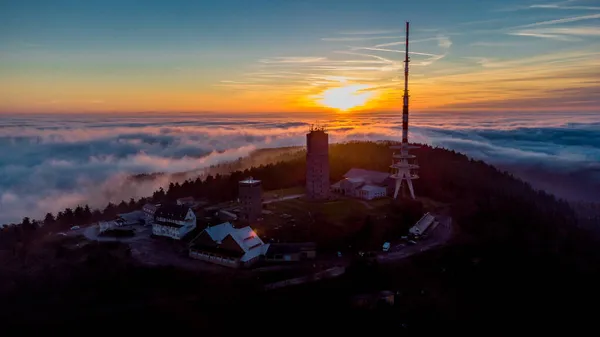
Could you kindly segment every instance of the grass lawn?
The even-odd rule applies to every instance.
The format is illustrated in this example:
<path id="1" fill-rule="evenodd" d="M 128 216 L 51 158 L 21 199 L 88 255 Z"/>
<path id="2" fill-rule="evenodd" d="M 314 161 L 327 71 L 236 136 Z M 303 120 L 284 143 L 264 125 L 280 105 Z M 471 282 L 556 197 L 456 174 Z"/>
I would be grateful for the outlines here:
<path id="1" fill-rule="evenodd" d="M 449 206 L 449 204 L 439 202 L 429 198 L 421 197 L 417 197 L 418 201 L 422 202 L 425 211 L 427 212 L 431 212 L 437 210 L 437 209 Z"/>
<path id="2" fill-rule="evenodd" d="M 392 199 L 393 198 L 386 197 L 384 198 L 376 199 L 368 201 L 366 201 L 369 205 L 375 209 L 388 206 L 391 203 Z"/>
<path id="3" fill-rule="evenodd" d="M 264 206 L 268 214 L 263 214 L 263 220 L 253 226 L 265 242 L 296 242 L 315 241 L 319 246 L 326 245 L 334 247 L 353 235 L 363 226 L 369 214 L 374 225 L 372 234 L 374 242 L 393 237 L 400 237 L 408 227 L 413 224 L 413 220 L 407 219 L 407 213 L 397 210 L 392 204 L 392 198 L 385 198 L 368 201 L 351 198 L 340 197 L 339 199 L 325 202 L 315 202 L 302 198 L 274 202 Z M 425 198 L 419 198 L 427 212 L 442 206 L 444 204 Z"/>
<path id="4" fill-rule="evenodd" d="M 266 191 L 263 194 L 263 198 L 266 200 L 283 197 L 286 196 L 300 194 L 304 194 L 306 189 L 302 186 L 296 186 L 298 187 L 293 187 L 291 188 L 274 190 Z"/>
<path id="5" fill-rule="evenodd" d="M 323 202 L 313 202 L 300 198 L 271 203 L 265 208 L 272 214 L 263 214 L 263 220 L 254 226 L 261 237 L 277 239 L 283 242 L 299 242 L 311 240 L 311 234 L 325 229 L 322 227 L 327 223 L 330 227 L 337 228 L 335 232 L 344 232 L 348 229 L 349 223 L 348 219 L 354 219 L 360 222 L 371 211 L 359 200 L 346 198 L 333 201 Z"/>

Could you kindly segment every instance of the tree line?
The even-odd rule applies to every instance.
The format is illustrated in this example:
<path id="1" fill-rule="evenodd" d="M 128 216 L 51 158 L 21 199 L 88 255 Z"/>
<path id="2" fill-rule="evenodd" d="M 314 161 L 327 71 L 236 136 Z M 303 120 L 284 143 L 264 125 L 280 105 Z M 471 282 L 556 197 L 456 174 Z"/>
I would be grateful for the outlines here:
<path id="1" fill-rule="evenodd" d="M 577 217 L 568 203 L 542 191 L 536 191 L 528 184 L 481 161 L 474 160 L 454 151 L 424 145 L 413 151 L 420 165 L 419 174 L 421 178 L 415 181 L 417 195 L 452 204 L 452 215 L 462 227 L 462 232 L 480 240 L 492 243 L 510 241 L 520 248 L 533 247 L 540 250 L 557 252 L 566 245 L 566 238 L 586 236 L 582 234 L 573 234 L 572 227 L 577 224 Z M 55 214 L 48 213 L 41 222 L 25 218 L 20 224 L 4 227 L 0 235 L 0 244 L 8 244 L 25 240 L 27 234 L 43 229 L 43 232 L 64 230 L 74 225 L 82 225 L 113 218 L 118 214 L 141 208 L 146 202 L 173 202 L 178 198 L 190 196 L 213 203 L 236 199 L 238 182 L 250 176 L 262 180 L 263 190 L 283 189 L 305 184 L 305 150 L 285 152 L 285 160 L 270 164 L 234 171 L 229 174 L 216 173 L 172 183 L 165 189 L 161 188 L 148 197 L 137 200 L 122 201 L 117 204 L 110 203 L 102 209 L 92 209 L 86 205 L 69 208 Z M 330 173 L 331 183 L 341 179 L 344 173 L 354 167 L 389 172 L 392 152 L 389 147 L 396 143 L 387 141 L 373 142 L 363 142 L 357 141 L 330 145 Z M 406 211 L 395 210 L 390 210 L 392 216 Z"/>

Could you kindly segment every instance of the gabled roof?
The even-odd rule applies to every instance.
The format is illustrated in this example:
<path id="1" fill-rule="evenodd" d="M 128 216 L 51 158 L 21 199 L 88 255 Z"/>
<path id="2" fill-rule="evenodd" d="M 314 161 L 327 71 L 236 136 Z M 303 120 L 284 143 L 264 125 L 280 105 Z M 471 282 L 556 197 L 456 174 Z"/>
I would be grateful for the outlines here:
<path id="1" fill-rule="evenodd" d="M 409 230 L 412 233 L 420 234 L 424 233 L 428 229 L 435 219 L 433 215 L 428 212 Z"/>
<path id="2" fill-rule="evenodd" d="M 346 181 L 348 181 L 352 183 L 364 183 L 365 181 L 365 179 L 363 178 L 346 178 Z"/>
<path id="3" fill-rule="evenodd" d="M 385 187 L 378 186 L 372 185 L 365 185 L 361 187 L 360 190 L 362 190 L 370 192 L 378 192 L 382 190 L 382 189 L 385 190 Z"/>
<path id="4" fill-rule="evenodd" d="M 148 203 L 143 206 L 143 211 L 154 214 L 158 208 L 157 205 Z"/>
<path id="5" fill-rule="evenodd" d="M 126 222 L 136 222 L 143 218 L 144 216 L 144 212 L 142 211 L 137 210 L 127 213 L 117 214 L 117 217 L 122 220 Z"/>
<path id="6" fill-rule="evenodd" d="M 382 184 L 390 175 L 389 173 L 376 171 L 366 170 L 365 169 L 351 168 L 344 176 L 345 178 L 354 179 L 361 179 L 366 182 L 374 184 Z"/>
<path id="7" fill-rule="evenodd" d="M 156 217 L 160 217 L 175 220 L 183 221 L 185 218 L 190 208 L 188 206 L 171 204 L 166 204 L 159 207 L 154 214 Z"/>
<path id="8" fill-rule="evenodd" d="M 231 223 L 227 222 L 218 225 L 206 228 L 205 231 L 217 244 L 221 243 L 229 234 L 239 247 L 244 251 L 244 255 L 242 256 L 241 261 L 248 261 L 255 257 L 265 253 L 268 247 L 249 226 L 241 228 L 234 228 Z"/>

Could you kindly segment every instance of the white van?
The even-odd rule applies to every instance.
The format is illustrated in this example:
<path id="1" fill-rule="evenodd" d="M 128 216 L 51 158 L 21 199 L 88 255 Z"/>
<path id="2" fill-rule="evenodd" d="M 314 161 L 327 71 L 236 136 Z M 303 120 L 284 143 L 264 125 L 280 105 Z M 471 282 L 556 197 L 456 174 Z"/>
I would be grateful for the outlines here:
<path id="1" fill-rule="evenodd" d="M 388 252 L 391 246 L 390 242 L 385 242 L 383 245 L 383 250 L 384 252 Z"/>

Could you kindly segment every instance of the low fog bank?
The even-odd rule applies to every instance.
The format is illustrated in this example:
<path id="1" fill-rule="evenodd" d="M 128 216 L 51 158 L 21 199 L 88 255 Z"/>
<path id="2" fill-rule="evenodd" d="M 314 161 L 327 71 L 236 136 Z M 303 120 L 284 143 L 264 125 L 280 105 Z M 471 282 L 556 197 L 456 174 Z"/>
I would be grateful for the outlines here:
<path id="1" fill-rule="evenodd" d="M 196 116 L 188 115 L 116 116 L 20 116 L 5 118 L 0 123 L 0 210 L 0 223 L 17 222 L 23 217 L 42 218 L 44 214 L 87 203 L 92 207 L 104 207 L 108 203 L 151 195 L 153 191 L 168 184 L 177 172 L 191 172 L 186 177 L 196 177 L 213 165 L 237 160 L 261 149 L 304 145 L 306 132 L 311 123 L 319 122 L 327 127 L 331 143 L 353 140 L 399 140 L 401 127 L 398 115 L 390 114 L 329 116 L 323 121 L 314 117 L 240 116 Z M 558 114 L 535 115 L 498 114 L 414 113 L 411 118 L 411 141 L 453 149 L 502 168 L 540 188 L 569 199 L 599 201 L 600 178 L 600 118 L 590 114 L 569 115 L 568 119 Z M 258 165 L 272 161 L 275 157 L 255 157 L 244 165 Z M 163 172 L 154 179 L 132 180 L 130 175 Z"/>

